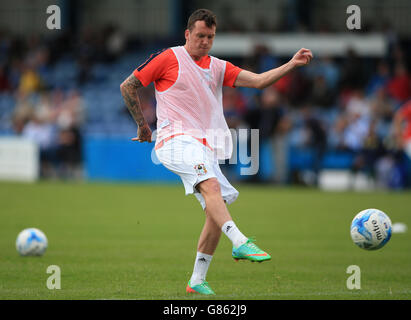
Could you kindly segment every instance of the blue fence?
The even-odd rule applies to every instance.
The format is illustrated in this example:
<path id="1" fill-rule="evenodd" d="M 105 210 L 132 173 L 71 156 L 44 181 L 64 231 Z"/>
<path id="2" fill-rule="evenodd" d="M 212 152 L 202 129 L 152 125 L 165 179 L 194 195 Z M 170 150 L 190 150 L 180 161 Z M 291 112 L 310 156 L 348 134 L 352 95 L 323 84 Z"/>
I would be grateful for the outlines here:
<path id="1" fill-rule="evenodd" d="M 152 151 L 155 144 L 133 142 L 130 138 L 120 137 L 116 138 L 112 137 L 87 137 L 85 140 L 84 150 L 85 160 L 84 165 L 87 178 L 91 180 L 135 181 L 164 182 L 177 182 L 179 177 L 165 168 L 165 167 L 152 161 Z"/>
<path id="2" fill-rule="evenodd" d="M 179 177 L 159 164 L 154 152 L 153 153 L 154 144 L 133 142 L 130 137 L 89 137 L 85 138 L 84 153 L 85 157 L 84 162 L 86 175 L 89 180 L 135 181 L 162 182 L 179 182 Z M 288 162 L 288 170 L 300 170 L 311 169 L 314 164 L 314 155 L 312 150 L 308 149 L 289 148 L 287 156 Z M 258 175 L 268 180 L 275 172 L 276 168 L 270 144 L 261 144 Z M 322 161 L 322 168 L 340 168 L 338 169 L 350 168 L 353 159 L 353 155 L 348 153 L 343 153 L 327 152 Z M 242 164 L 237 161 L 237 164 L 229 167 L 232 175 L 239 180 L 243 180 L 250 177 L 241 176 L 241 168 L 249 167 L 252 164 Z"/>

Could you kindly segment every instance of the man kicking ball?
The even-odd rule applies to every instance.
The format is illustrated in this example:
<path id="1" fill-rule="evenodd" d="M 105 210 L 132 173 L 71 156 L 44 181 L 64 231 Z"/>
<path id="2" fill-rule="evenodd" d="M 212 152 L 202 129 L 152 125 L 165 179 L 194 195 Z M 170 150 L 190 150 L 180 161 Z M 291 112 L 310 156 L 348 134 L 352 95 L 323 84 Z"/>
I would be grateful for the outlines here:
<path id="1" fill-rule="evenodd" d="M 157 157 L 166 168 L 179 175 L 184 185 L 186 194 L 194 194 L 202 205 L 206 218 L 198 243 L 193 273 L 185 291 L 207 295 L 215 294 L 206 281 L 206 274 L 222 232 L 232 241 L 233 246 L 232 255 L 235 260 L 242 259 L 259 262 L 270 260 L 271 256 L 256 245 L 254 240 L 247 237 L 241 232 L 232 219 L 226 205 L 236 200 L 238 192 L 228 181 L 221 171 L 217 160 L 230 158 L 232 149 L 230 132 L 223 114 L 222 95 L 223 86 L 256 88 L 261 89 L 268 87 L 290 71 L 297 67 L 307 65 L 313 57 L 309 49 L 300 49 L 289 62 L 277 68 L 258 74 L 239 68 L 228 62 L 208 55 L 213 43 L 217 24 L 215 15 L 209 10 L 199 9 L 189 17 L 185 35 L 186 45 L 169 48 L 153 54 L 128 77 L 121 85 L 121 91 L 126 105 L 138 126 L 137 137 L 131 140 L 141 142 L 151 142 L 152 133 L 143 115 L 137 91 L 139 87 L 146 86 L 153 82 L 155 87 L 157 123 L 157 137 L 155 147 Z"/>

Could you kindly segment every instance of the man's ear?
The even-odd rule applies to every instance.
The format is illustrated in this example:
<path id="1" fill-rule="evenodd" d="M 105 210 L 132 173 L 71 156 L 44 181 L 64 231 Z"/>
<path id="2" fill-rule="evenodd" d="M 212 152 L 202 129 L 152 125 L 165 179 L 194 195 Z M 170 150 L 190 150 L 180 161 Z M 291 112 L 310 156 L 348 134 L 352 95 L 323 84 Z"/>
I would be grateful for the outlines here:
<path id="1" fill-rule="evenodd" d="M 185 32 L 185 39 L 188 40 L 189 32 L 190 32 L 189 29 L 186 29 Z"/>

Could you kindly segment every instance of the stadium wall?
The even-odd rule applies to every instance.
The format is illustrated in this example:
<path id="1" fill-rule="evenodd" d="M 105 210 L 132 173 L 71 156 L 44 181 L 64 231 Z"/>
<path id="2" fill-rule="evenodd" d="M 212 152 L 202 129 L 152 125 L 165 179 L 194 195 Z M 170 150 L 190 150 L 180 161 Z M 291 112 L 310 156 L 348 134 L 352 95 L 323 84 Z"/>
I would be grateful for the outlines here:
<path id="1" fill-rule="evenodd" d="M 84 150 L 84 166 L 86 178 L 90 180 L 127 181 L 167 182 L 174 182 L 178 181 L 178 177 L 161 165 L 155 163 L 156 159 L 152 160 L 153 148 L 153 144 L 143 144 L 132 142 L 129 138 L 115 137 L 89 137 L 85 139 Z"/>
<path id="2" fill-rule="evenodd" d="M 127 137 L 99 137 L 86 137 L 84 147 L 84 166 L 86 178 L 90 180 L 123 181 L 162 182 L 180 182 L 178 176 L 168 170 L 160 164 L 153 150 L 154 144 L 143 143 L 143 144 L 133 142 Z M 229 176 L 239 181 L 250 180 L 257 178 L 262 181 L 271 181 L 275 175 L 276 170 L 277 170 L 271 147 L 269 143 L 261 143 L 259 155 L 259 169 L 255 177 L 251 176 L 241 176 L 241 168 L 249 167 L 251 163 L 243 164 L 237 159 L 235 165 L 223 166 Z M 288 176 L 292 171 L 305 170 L 311 170 L 314 165 L 314 151 L 308 148 L 294 148 L 290 147 L 286 152 Z M 322 163 L 324 169 L 350 169 L 353 159 L 353 155 L 349 153 L 328 151 L 324 156 Z"/>

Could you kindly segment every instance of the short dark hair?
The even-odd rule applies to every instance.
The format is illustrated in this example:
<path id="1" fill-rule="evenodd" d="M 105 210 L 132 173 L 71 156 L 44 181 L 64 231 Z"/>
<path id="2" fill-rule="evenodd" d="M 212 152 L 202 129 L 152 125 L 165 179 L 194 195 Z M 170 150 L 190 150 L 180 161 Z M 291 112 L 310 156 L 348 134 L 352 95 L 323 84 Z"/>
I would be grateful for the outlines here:
<path id="1" fill-rule="evenodd" d="M 211 28 L 213 26 L 217 26 L 217 22 L 216 15 L 211 11 L 207 9 L 198 9 L 191 14 L 188 20 L 187 27 L 187 29 L 191 31 L 194 27 L 195 22 L 198 21 L 204 21 L 207 27 Z"/>

